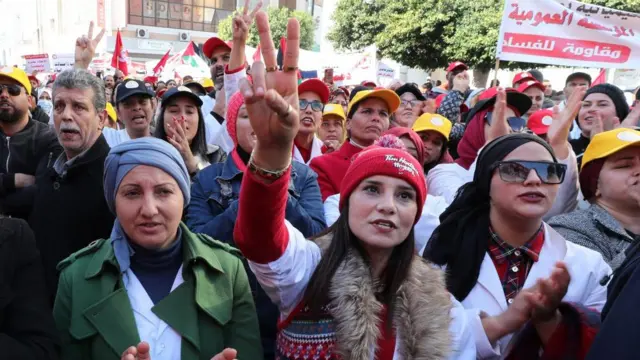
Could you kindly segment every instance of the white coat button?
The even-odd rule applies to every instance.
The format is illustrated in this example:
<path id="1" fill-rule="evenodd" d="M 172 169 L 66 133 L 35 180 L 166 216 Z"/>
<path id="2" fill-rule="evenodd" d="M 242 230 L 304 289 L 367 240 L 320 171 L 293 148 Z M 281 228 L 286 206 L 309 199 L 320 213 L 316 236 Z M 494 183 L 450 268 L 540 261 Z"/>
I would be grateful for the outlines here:
<path id="1" fill-rule="evenodd" d="M 512 272 L 516 273 L 514 272 L 518 272 L 519 268 L 517 266 L 514 266 L 511 268 Z"/>
<path id="2" fill-rule="evenodd" d="M 518 250 L 517 250 L 513 253 L 517 256 L 520 256 L 521 254 L 522 253 Z"/>
<path id="3" fill-rule="evenodd" d="M 508 299 L 507 303 L 508 302 L 510 304 L 512 304 L 514 300 L 512 299 Z"/>

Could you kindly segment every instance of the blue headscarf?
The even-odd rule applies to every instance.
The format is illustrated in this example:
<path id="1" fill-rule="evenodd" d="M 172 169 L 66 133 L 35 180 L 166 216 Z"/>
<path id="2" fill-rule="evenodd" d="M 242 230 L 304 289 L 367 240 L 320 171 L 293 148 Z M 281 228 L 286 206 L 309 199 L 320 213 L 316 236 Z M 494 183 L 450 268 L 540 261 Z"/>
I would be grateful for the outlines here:
<path id="1" fill-rule="evenodd" d="M 159 168 L 174 178 L 181 190 L 184 200 L 185 209 L 190 201 L 190 177 L 184 161 L 178 151 L 170 144 L 162 140 L 151 137 L 145 137 L 139 139 L 131 140 L 116 146 L 111 149 L 105 161 L 103 181 L 105 199 L 110 210 L 115 214 L 115 202 L 116 194 L 121 182 L 126 175 L 137 166 L 144 165 Z M 111 235 L 111 240 L 117 260 L 123 272 L 127 270 L 130 264 L 129 258 L 131 251 L 126 240 L 126 236 L 119 222 L 116 218 Z"/>

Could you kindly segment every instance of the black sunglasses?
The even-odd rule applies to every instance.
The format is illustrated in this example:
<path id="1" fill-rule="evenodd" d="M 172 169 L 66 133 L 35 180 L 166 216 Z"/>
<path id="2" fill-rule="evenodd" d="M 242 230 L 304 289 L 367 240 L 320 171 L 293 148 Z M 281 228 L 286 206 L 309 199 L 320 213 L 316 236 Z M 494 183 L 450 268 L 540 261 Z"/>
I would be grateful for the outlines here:
<path id="1" fill-rule="evenodd" d="M 511 183 L 523 183 L 528 177 L 531 171 L 534 170 L 542 182 L 546 184 L 561 184 L 564 179 L 567 167 L 566 165 L 558 163 L 543 161 L 526 161 L 514 160 L 512 161 L 501 161 L 494 164 L 493 168 L 498 170 L 501 179 L 506 182 Z"/>
<path id="2" fill-rule="evenodd" d="M 526 128 L 527 120 L 521 117 L 509 117 L 508 119 L 507 117 L 507 122 L 511 128 L 514 132 L 519 133 L 524 132 Z M 486 119 L 488 124 L 491 125 L 492 116 L 493 112 L 489 112 L 485 115 L 485 119 Z"/>
<path id="3" fill-rule="evenodd" d="M 305 110 L 310 104 L 313 111 L 323 111 L 324 105 L 323 103 L 317 100 L 312 101 L 308 101 L 300 98 L 299 103 L 299 107 L 301 111 Z"/>
<path id="4" fill-rule="evenodd" d="M 18 96 L 21 92 L 21 88 L 23 88 L 19 85 L 13 84 L 8 85 L 0 84 L 0 94 L 5 90 L 3 89 L 7 89 L 8 94 L 12 96 Z"/>

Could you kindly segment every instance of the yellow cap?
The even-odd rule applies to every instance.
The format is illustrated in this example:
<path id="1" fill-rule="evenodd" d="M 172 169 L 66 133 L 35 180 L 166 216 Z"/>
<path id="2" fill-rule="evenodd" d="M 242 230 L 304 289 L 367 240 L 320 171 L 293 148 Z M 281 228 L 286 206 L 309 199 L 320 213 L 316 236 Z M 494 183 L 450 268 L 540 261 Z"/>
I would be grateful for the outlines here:
<path id="1" fill-rule="evenodd" d="M 117 116 L 114 108 L 111 103 L 107 102 L 106 107 L 107 113 L 110 120 L 115 123 L 116 121 L 117 123 Z"/>
<path id="2" fill-rule="evenodd" d="M 346 115 L 345 117 L 344 111 L 341 105 L 333 104 L 326 104 L 324 107 L 323 113 L 323 117 L 329 115 L 334 115 L 340 117 L 343 121 L 346 120 Z"/>
<path id="3" fill-rule="evenodd" d="M 441 134 L 445 137 L 448 142 L 449 137 L 452 127 L 452 123 L 446 118 L 442 116 L 437 114 L 425 113 L 418 118 L 414 124 L 412 128 L 413 131 L 418 132 L 429 130 L 435 131 Z"/>
<path id="4" fill-rule="evenodd" d="M 9 78 L 14 80 L 24 87 L 28 95 L 31 94 L 32 88 L 31 84 L 28 78 L 28 75 L 23 70 L 16 67 L 6 66 L 0 68 L 0 77 L 4 77 Z"/>
<path id="5" fill-rule="evenodd" d="M 208 78 L 205 78 L 201 80 L 201 84 L 205 89 L 208 88 L 212 88 L 214 87 L 214 83 L 213 83 L 212 79 Z"/>
<path id="6" fill-rule="evenodd" d="M 400 105 L 401 101 L 398 95 L 394 91 L 387 89 L 376 89 L 374 90 L 364 90 L 357 92 L 353 99 L 349 103 L 347 113 L 351 113 L 351 110 L 353 106 L 362 101 L 369 98 L 379 98 L 387 103 L 389 112 L 392 113 L 396 111 Z"/>
<path id="7" fill-rule="evenodd" d="M 600 133 L 593 137 L 583 155 L 582 160 L 581 169 L 584 169 L 585 165 L 591 161 L 607 157 L 630 146 L 636 145 L 640 144 L 640 131 L 634 130 L 627 128 L 620 128 Z"/>

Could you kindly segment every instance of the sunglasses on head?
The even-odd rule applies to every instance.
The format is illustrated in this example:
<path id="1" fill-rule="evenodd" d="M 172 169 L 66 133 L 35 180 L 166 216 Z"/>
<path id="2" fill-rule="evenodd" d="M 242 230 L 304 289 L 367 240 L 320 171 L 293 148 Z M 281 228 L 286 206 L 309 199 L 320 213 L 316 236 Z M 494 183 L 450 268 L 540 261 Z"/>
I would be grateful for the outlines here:
<path id="1" fill-rule="evenodd" d="M 303 99 L 299 100 L 299 107 L 301 111 L 305 110 L 310 104 L 313 111 L 323 111 L 324 105 L 323 103 L 317 100 L 312 101 L 308 101 L 306 100 Z"/>
<path id="2" fill-rule="evenodd" d="M 523 161 L 516 160 L 512 161 L 502 161 L 498 162 L 494 165 L 494 169 L 497 169 L 500 177 L 504 181 L 510 183 L 523 183 L 528 177 L 531 171 L 534 170 L 541 181 L 546 184 L 561 184 L 564 179 L 567 167 L 566 165 L 554 162 L 540 161 Z"/>
<path id="3" fill-rule="evenodd" d="M 506 119 L 509 126 L 510 126 L 513 132 L 520 133 L 525 131 L 526 129 L 527 120 L 521 117 L 510 117 Z M 488 112 L 485 116 L 485 118 L 487 121 L 490 126 L 491 124 L 492 117 L 493 113 L 492 112 Z"/>
<path id="4" fill-rule="evenodd" d="M 21 87 L 20 85 L 12 84 L 8 85 L 0 84 L 0 94 L 5 90 L 3 89 L 7 89 L 8 94 L 12 96 L 16 96 L 20 94 L 21 92 Z"/>

